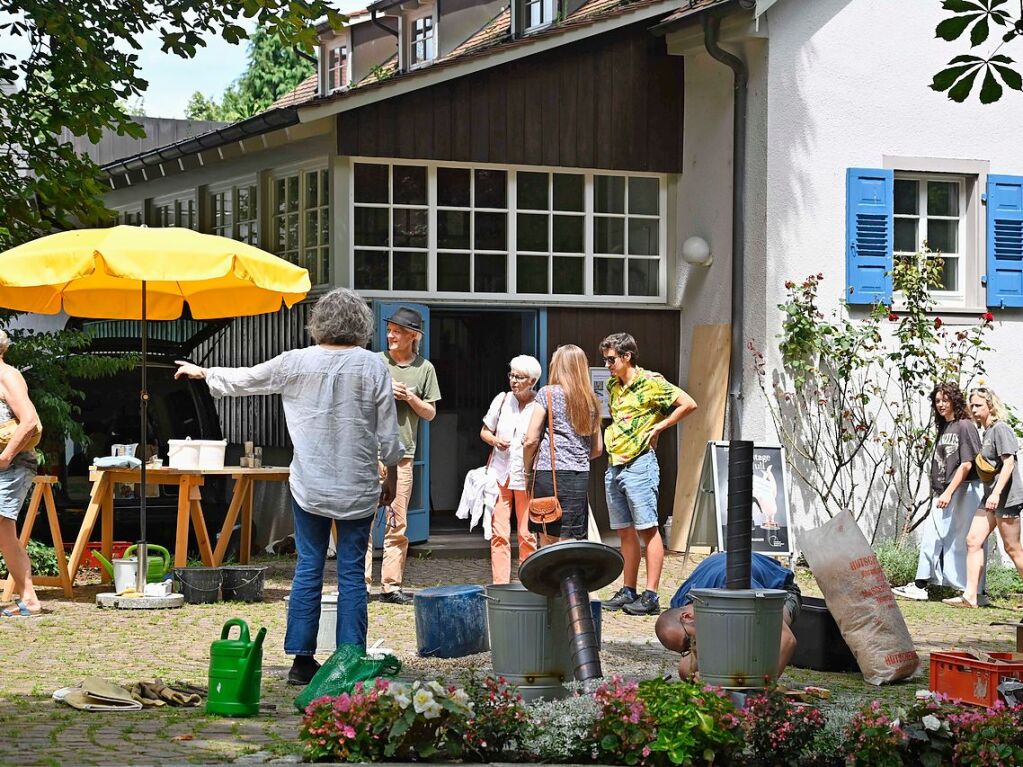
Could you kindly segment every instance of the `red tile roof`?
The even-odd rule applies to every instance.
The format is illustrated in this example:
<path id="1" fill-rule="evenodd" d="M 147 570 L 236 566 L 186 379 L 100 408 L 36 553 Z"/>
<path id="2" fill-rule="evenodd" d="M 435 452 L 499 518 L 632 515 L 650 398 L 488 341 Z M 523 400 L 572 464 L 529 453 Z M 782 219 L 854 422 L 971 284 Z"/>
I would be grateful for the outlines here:
<path id="1" fill-rule="evenodd" d="M 318 75 L 314 73 L 301 82 L 294 90 L 282 96 L 270 105 L 267 111 L 274 109 L 285 107 L 295 106 L 309 101 L 316 97 L 318 88 Z"/>

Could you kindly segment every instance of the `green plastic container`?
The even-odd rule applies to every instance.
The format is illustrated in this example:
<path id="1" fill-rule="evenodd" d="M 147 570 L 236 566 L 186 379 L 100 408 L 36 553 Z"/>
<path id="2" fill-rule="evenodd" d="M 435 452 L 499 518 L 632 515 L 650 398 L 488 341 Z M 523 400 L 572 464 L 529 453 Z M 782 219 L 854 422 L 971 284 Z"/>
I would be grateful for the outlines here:
<path id="1" fill-rule="evenodd" d="M 728 590 L 724 589 L 692 589 L 690 593 L 693 600 L 696 629 L 698 667 L 701 679 L 705 684 L 730 689 L 763 688 L 777 676 L 784 602 L 787 595 L 785 590 L 767 589 Z"/>
<path id="2" fill-rule="evenodd" d="M 261 690 L 262 645 L 266 634 L 266 628 L 261 628 L 254 641 L 250 641 L 249 628 L 246 622 L 240 619 L 230 619 L 223 625 L 220 639 L 211 643 L 209 674 L 209 691 L 206 708 L 207 713 L 224 716 L 239 717 L 253 716 L 258 714 Z M 239 627 L 238 637 L 230 640 L 229 635 L 233 626 Z"/>

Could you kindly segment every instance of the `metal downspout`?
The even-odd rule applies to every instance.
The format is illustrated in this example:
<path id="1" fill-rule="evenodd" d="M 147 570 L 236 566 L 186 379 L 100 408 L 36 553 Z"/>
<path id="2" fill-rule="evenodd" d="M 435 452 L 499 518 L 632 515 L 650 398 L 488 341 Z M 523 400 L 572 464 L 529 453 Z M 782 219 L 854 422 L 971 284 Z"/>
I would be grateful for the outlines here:
<path id="1" fill-rule="evenodd" d="M 377 18 L 378 9 L 374 6 L 371 10 L 371 16 L 370 20 L 373 25 L 396 37 L 396 39 L 399 35 L 398 31 L 392 29 Z"/>
<path id="2" fill-rule="evenodd" d="M 747 119 L 748 70 L 744 61 L 735 55 L 721 48 L 718 43 L 721 18 L 714 14 L 704 14 L 702 20 L 705 47 L 709 55 L 730 68 L 734 75 L 733 118 L 733 158 L 731 308 L 731 347 L 729 373 L 729 398 L 730 402 L 729 433 L 730 439 L 735 440 L 741 438 L 743 387 L 744 355 L 745 219 L 746 143 Z"/>

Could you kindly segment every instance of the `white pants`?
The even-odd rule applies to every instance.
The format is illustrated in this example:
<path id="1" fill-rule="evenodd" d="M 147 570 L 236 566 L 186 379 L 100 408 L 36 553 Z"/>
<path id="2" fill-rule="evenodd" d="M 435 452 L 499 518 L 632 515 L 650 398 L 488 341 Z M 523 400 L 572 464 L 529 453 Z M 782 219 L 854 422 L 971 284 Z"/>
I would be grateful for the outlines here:
<path id="1" fill-rule="evenodd" d="M 926 580 L 933 584 L 964 590 L 966 586 L 966 539 L 976 512 L 983 502 L 983 485 L 979 480 L 960 485 L 953 496 L 951 503 L 943 509 L 937 506 L 936 499 L 932 504 L 930 514 L 921 526 L 920 550 L 916 580 Z M 985 581 L 982 574 L 980 587 L 982 593 Z"/>

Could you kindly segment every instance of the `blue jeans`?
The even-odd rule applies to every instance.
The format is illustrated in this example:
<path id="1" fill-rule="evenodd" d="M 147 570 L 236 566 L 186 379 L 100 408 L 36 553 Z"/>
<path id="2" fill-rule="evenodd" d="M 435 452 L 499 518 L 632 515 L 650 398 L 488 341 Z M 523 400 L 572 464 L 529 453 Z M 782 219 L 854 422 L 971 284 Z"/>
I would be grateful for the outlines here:
<path id="1" fill-rule="evenodd" d="M 306 512 L 293 501 L 295 537 L 298 556 L 289 604 L 284 650 L 287 655 L 315 655 L 319 624 L 325 561 L 333 519 Z M 337 563 L 338 591 L 336 635 L 337 646 L 344 644 L 357 644 L 365 649 L 368 626 L 368 594 L 364 579 L 364 559 L 373 517 L 356 520 L 338 520 Z"/>

